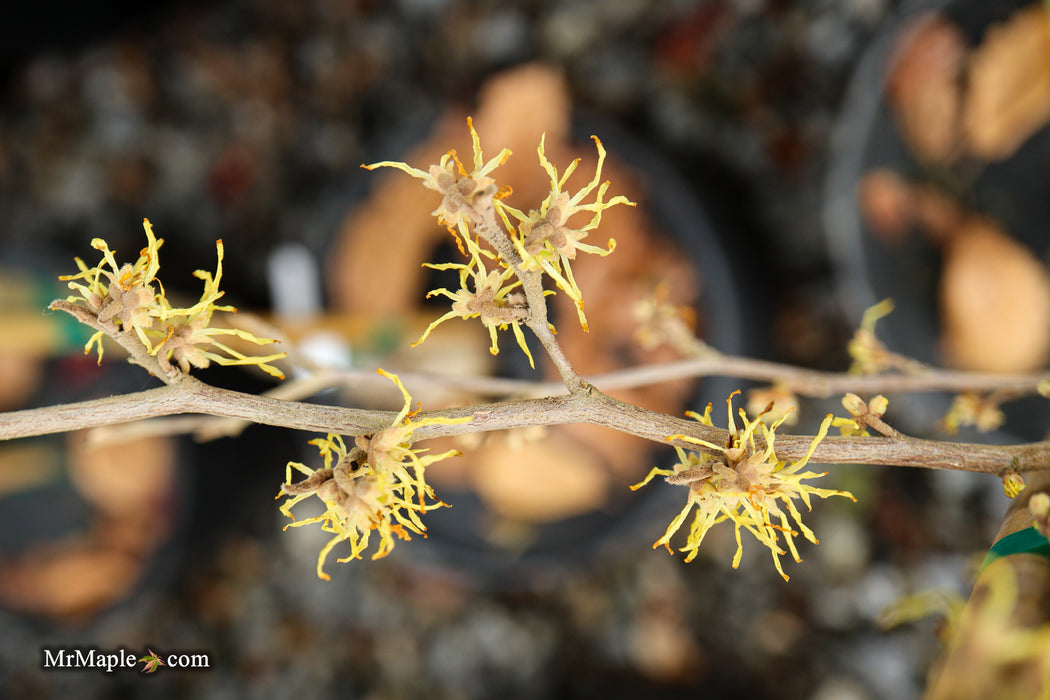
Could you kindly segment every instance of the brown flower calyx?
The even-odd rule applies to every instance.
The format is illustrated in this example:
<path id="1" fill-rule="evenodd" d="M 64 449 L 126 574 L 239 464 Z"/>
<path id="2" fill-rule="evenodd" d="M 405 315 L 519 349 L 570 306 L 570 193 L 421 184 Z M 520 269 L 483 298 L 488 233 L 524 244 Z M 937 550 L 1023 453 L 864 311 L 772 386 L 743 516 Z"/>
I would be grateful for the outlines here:
<path id="1" fill-rule="evenodd" d="M 665 482 L 672 485 L 692 485 L 710 478 L 716 473 L 716 467 L 726 468 L 722 462 L 716 459 L 711 459 L 698 466 L 689 468 L 666 477 Z"/>
<path id="2" fill-rule="evenodd" d="M 539 253 L 545 242 L 549 242 L 554 249 L 562 253 L 570 260 L 574 260 L 576 256 L 576 248 L 572 245 L 568 235 L 569 230 L 565 225 L 565 219 L 562 214 L 562 208 L 557 204 L 553 204 L 537 223 L 532 223 L 531 217 L 538 216 L 538 212 L 530 212 L 530 221 L 522 223 L 521 228 L 524 238 L 524 245 L 527 252 L 532 255 Z"/>
<path id="3" fill-rule="evenodd" d="M 437 209 L 445 223 L 456 221 L 461 211 L 470 219 L 477 218 L 478 205 L 490 200 L 496 193 L 495 181 L 487 177 L 476 178 L 468 176 L 457 177 L 447 169 L 431 165 L 431 174 L 434 178 L 435 190 L 443 196 L 441 204 Z"/>
<path id="4" fill-rule="evenodd" d="M 508 294 L 498 301 L 496 297 L 500 290 L 499 272 L 491 271 L 484 283 L 476 292 L 468 293 L 467 298 L 453 303 L 452 308 L 456 313 L 465 316 L 478 313 L 484 321 L 494 322 L 498 324 L 520 322 L 529 317 L 529 310 L 525 295 L 517 292 Z"/>
<path id="5" fill-rule="evenodd" d="M 355 490 L 352 475 L 359 471 L 366 463 L 366 451 L 360 447 L 353 447 L 333 468 L 319 469 L 303 480 L 295 483 L 286 483 L 281 485 L 281 494 L 294 495 L 306 494 L 315 492 L 325 500 L 337 500 L 342 501 Z"/>
<path id="6" fill-rule="evenodd" d="M 138 283 L 126 289 L 118 284 L 111 285 L 106 296 L 98 301 L 97 316 L 99 321 L 104 323 L 115 319 L 125 329 L 135 326 L 149 327 L 153 321 L 149 309 L 154 300 L 154 293 L 152 287 Z"/>

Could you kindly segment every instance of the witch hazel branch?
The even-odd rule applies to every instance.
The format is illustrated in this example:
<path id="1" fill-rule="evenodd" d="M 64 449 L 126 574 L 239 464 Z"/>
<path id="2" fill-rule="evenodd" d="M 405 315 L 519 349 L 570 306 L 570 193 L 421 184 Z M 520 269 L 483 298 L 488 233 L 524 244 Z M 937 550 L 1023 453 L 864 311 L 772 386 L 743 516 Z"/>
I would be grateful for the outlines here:
<path id="1" fill-rule="evenodd" d="M 457 320 L 482 323 L 495 355 L 507 332 L 535 368 L 526 333 L 532 334 L 557 370 L 562 384 L 525 384 L 545 396 L 424 410 L 415 406 L 400 376 L 377 370 L 404 398 L 400 412 L 314 405 L 267 394 L 253 395 L 210 386 L 191 374 L 212 364 L 253 366 L 280 380 L 285 353 L 252 354 L 246 347 L 265 347 L 277 342 L 237 327 L 234 307 L 220 303 L 224 247 L 218 241 L 215 271 L 195 271 L 203 286 L 199 301 L 184 308 L 172 304 L 158 276 L 162 243 L 145 220 L 146 245 L 134 260 L 122 263 L 103 239 L 90 241 L 101 257 L 94 267 L 76 258 L 77 272 L 62 277 L 73 294 L 50 305 L 95 330 L 84 350 L 102 356 L 105 337 L 126 350 L 128 360 L 165 382 L 161 388 L 99 400 L 0 414 L 0 438 L 11 438 L 188 414 L 282 426 L 321 434 L 309 442 L 318 449 L 318 464 L 289 462 L 276 496 L 290 527 L 317 525 L 332 536 L 318 555 L 317 576 L 328 579 L 324 566 L 331 553 L 341 562 L 387 556 L 398 542 L 426 533 L 426 514 L 446 505 L 426 480 L 426 467 L 459 454 L 453 450 L 434 454 L 418 443 L 434 438 L 531 426 L 582 423 L 601 425 L 676 448 L 677 462 L 653 469 L 637 489 L 658 477 L 682 488 L 684 506 L 655 545 L 672 550 L 672 542 L 685 527 L 685 543 L 677 547 L 691 561 L 711 528 L 731 523 L 738 546 L 731 564 L 739 565 L 745 534 L 769 550 L 777 572 L 787 580 L 780 557 L 801 560 L 795 538 L 818 539 L 802 518 L 816 499 L 853 495 L 813 484 L 826 473 L 809 469 L 812 463 L 880 464 L 986 472 L 1001 478 L 1009 495 L 1023 488 L 1022 473 L 1047 467 L 1050 444 L 988 445 L 922 440 L 901 434 L 885 421 L 889 401 L 880 392 L 949 389 L 960 393 L 945 425 L 995 426 L 1000 403 L 1022 393 L 1048 392 L 1048 376 L 1007 377 L 944 372 L 892 353 L 876 338 L 875 323 L 890 310 L 887 302 L 866 314 L 849 349 L 856 363 L 849 374 L 831 374 L 722 355 L 695 338 L 684 313 L 657 296 L 632 311 L 640 342 L 672 344 L 684 357 L 679 362 L 628 369 L 599 378 L 581 378 L 562 350 L 546 304 L 549 296 L 562 293 L 571 300 L 579 326 L 587 330 L 584 293 L 572 270 L 579 255 L 613 255 L 616 241 L 593 242 L 605 210 L 634 204 L 601 178 L 606 151 L 598 138 L 595 173 L 576 190 L 571 185 L 579 160 L 561 170 L 548 159 L 542 137 L 535 153 L 549 181 L 549 195 L 526 211 L 509 205 L 510 190 L 497 182 L 498 167 L 512 155 L 505 149 L 486 160 L 477 131 L 468 119 L 473 151 L 468 166 L 452 150 L 424 169 L 389 160 L 363 167 L 398 169 L 441 197 L 432 215 L 449 231 L 462 257 L 461 262 L 420 264 L 454 273 L 459 287 L 432 289 L 426 296 L 446 299 L 450 307 L 427 327 L 416 344 L 425 342 L 436 325 Z M 726 427 L 716 427 L 710 409 L 678 418 L 612 399 L 597 387 L 636 384 L 707 374 L 771 381 L 769 388 L 753 392 L 746 408 L 736 408 L 729 396 Z M 781 431 L 794 420 L 800 397 L 835 394 L 843 395 L 844 416 L 826 415 L 816 435 L 788 435 Z M 322 515 L 297 520 L 295 506 L 314 497 L 323 505 Z M 295 396 L 293 378 L 283 396 Z"/>

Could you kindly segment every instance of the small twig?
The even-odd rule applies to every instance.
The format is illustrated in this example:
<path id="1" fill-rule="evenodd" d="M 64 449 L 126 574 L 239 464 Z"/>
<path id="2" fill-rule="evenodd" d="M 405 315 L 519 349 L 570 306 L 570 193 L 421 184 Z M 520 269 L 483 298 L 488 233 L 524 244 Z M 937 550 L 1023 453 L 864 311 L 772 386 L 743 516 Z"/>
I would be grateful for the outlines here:
<path id="1" fill-rule="evenodd" d="M 1035 393 L 1040 381 L 1050 380 L 1050 373 L 1008 374 L 953 371 L 926 367 L 919 373 L 864 375 L 822 372 L 788 365 L 745 358 L 718 355 L 714 357 L 691 359 L 665 364 L 663 368 L 669 378 L 676 372 L 681 376 L 700 376 L 708 374 L 778 383 L 801 395 L 813 398 L 826 398 L 848 392 L 861 394 L 946 391 L 1009 391 L 1028 394 Z"/>
<path id="2" fill-rule="evenodd" d="M 712 352 L 709 356 L 632 367 L 588 376 L 585 381 L 605 392 L 639 387 L 691 378 L 718 376 L 764 382 L 775 382 L 802 396 L 812 398 L 828 398 L 852 392 L 857 394 L 947 392 L 1009 392 L 1014 395 L 1033 394 L 1041 381 L 1050 381 L 1050 373 L 1005 374 L 955 371 L 930 368 L 922 374 L 895 374 L 861 375 L 839 372 L 825 372 L 784 364 L 728 355 Z M 558 394 L 565 390 L 563 382 L 446 374 L 434 372 L 397 371 L 406 386 L 430 385 L 481 396 L 544 396 Z M 385 382 L 371 370 L 357 369 L 324 369 L 323 374 L 331 383 L 327 385 L 379 385 Z"/>

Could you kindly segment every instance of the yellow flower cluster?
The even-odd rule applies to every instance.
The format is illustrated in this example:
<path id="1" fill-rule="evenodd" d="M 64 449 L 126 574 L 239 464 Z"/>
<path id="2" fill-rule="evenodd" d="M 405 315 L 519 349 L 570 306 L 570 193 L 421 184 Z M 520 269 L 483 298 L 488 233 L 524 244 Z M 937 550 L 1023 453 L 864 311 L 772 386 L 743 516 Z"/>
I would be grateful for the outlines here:
<path id="1" fill-rule="evenodd" d="M 832 415 L 826 417 L 806 454 L 794 462 L 778 459 L 774 452 L 775 430 L 786 420 L 783 416 L 769 425 L 763 422 L 761 414 L 749 419 L 746 410 L 739 409 L 738 414 L 744 425 L 737 427 L 731 400 L 738 390 L 727 398 L 729 439 L 724 447 L 686 435 L 671 435 L 666 440 L 679 440 L 701 446 L 705 451 L 687 452 L 676 445 L 679 461 L 670 469 L 654 468 L 644 480 L 631 488 L 639 488 L 660 474 L 670 483 L 688 486 L 689 492 L 686 505 L 670 524 L 665 533 L 653 546 L 664 546 L 670 551 L 670 539 L 680 529 L 692 510 L 696 510 L 686 543 L 679 551 L 687 552 L 686 562 L 695 557 L 706 534 L 715 525 L 727 521 L 734 525 L 737 548 L 732 564 L 736 569 L 742 557 L 741 531 L 746 530 L 771 551 L 776 569 L 785 580 L 789 578 L 782 569 L 779 556 L 787 553 L 780 545 L 781 534 L 794 561 L 801 561 L 794 540 L 800 532 L 809 541 L 818 543 L 814 533 L 802 521 L 801 514 L 794 502 L 797 497 L 811 510 L 810 496 L 825 498 L 835 495 L 856 499 L 848 492 L 814 487 L 802 482 L 825 475 L 803 469 L 831 425 Z M 686 414 L 705 425 L 712 426 L 710 404 L 703 415 L 692 412 Z M 756 436 L 764 443 L 761 447 Z"/>
<path id="2" fill-rule="evenodd" d="M 586 329 L 582 295 L 570 265 L 578 251 L 606 255 L 614 250 L 615 242 L 610 239 L 605 249 L 582 242 L 589 232 L 599 225 L 603 211 L 617 204 L 634 205 L 622 195 L 605 200 L 609 182 L 601 182 L 601 173 L 606 154 L 601 142 L 594 136 L 598 151 L 598 162 L 593 179 L 575 194 L 563 190 L 580 161 L 574 160 L 561 175 L 546 157 L 543 137 L 538 148 L 539 159 L 551 182 L 550 193 L 537 209 L 526 214 L 504 203 L 510 188 L 499 188 L 490 174 L 511 155 L 507 148 L 486 162 L 481 148 L 479 135 L 468 117 L 473 149 L 473 169 L 468 172 L 453 150 L 443 155 L 438 163 L 423 171 L 402 162 L 386 161 L 361 166 L 370 170 L 382 167 L 396 168 L 422 181 L 424 186 L 442 195 L 441 203 L 432 213 L 455 237 L 460 250 L 469 260 L 464 264 L 428 265 L 436 269 L 459 269 L 461 289 L 454 292 L 444 289 L 433 290 L 428 296 L 440 294 L 452 299 L 453 309 L 430 326 L 418 342 L 422 342 L 437 323 L 454 317 L 467 318 L 480 317 L 492 336 L 492 353 L 498 353 L 496 330 L 512 329 L 521 348 L 529 355 L 520 326 L 529 314 L 524 295 L 510 292 L 521 282 L 511 282 L 516 264 L 524 271 L 541 270 L 576 303 L 580 324 Z M 515 249 L 521 261 L 505 260 L 482 246 L 483 239 L 492 244 L 493 235 L 506 236 L 507 250 Z M 569 219 L 582 211 L 591 217 L 576 229 L 570 226 Z M 489 270 L 484 259 L 494 260 L 495 269 Z M 495 231 L 501 221 L 505 230 Z"/>
<path id="3" fill-rule="evenodd" d="M 542 269 L 574 301 L 582 328 L 587 329 L 582 293 L 575 280 L 570 264 L 579 251 L 605 256 L 615 250 L 615 240 L 609 239 L 606 249 L 582 242 L 589 232 L 599 226 L 603 211 L 618 204 L 634 206 L 625 196 L 617 195 L 607 201 L 603 201 L 610 183 L 600 181 L 606 152 L 601 142 L 596 136 L 592 136 L 598 152 L 598 159 L 594 176 L 582 189 L 571 195 L 563 189 L 581 160 L 575 159 L 559 177 L 557 169 L 547 158 L 545 152 L 545 137 L 541 137 L 537 151 L 540 163 L 550 178 L 551 190 L 538 209 L 526 214 L 499 201 L 497 208 L 509 230 L 517 229 L 513 239 L 525 269 Z M 569 227 L 569 219 L 581 212 L 589 213 L 591 218 L 578 228 Z M 509 221 L 508 214 L 519 221 L 516 228 Z M 584 202 L 594 193 L 594 202 Z"/>
<path id="4" fill-rule="evenodd" d="M 426 267 L 438 270 L 459 270 L 460 289 L 454 292 L 442 287 L 427 293 L 427 298 L 441 294 L 452 300 L 452 309 L 430 324 L 413 347 L 423 342 L 434 328 L 443 322 L 456 317 L 467 319 L 478 317 L 489 332 L 491 341 L 490 352 L 494 355 L 499 354 L 497 331 L 511 328 L 518 344 L 528 358 L 531 367 L 535 366 L 520 325 L 530 314 L 523 293 L 513 291 L 521 285 L 519 280 L 511 281 L 514 276 L 513 271 L 507 268 L 487 270 L 483 256 L 484 252 L 476 246 L 471 246 L 471 261 L 467 264 L 451 263 L 435 264 L 425 263 Z"/>
<path id="5" fill-rule="evenodd" d="M 336 560 L 343 563 L 359 557 L 368 548 L 372 531 L 377 532 L 380 541 L 372 559 L 384 557 L 392 551 L 396 537 L 408 541 L 411 532 L 425 536 L 426 529 L 419 514 L 447 505 L 436 498 L 432 488 L 425 480 L 425 468 L 433 463 L 459 453 L 453 450 L 436 455 L 423 455 L 428 450 L 412 448 L 412 433 L 421 426 L 435 424 L 452 424 L 470 422 L 470 417 L 451 419 L 435 417 L 413 420 L 410 413 L 411 397 L 397 376 L 380 369 L 380 374 L 394 381 L 404 398 L 404 406 L 389 427 L 370 436 L 358 436 L 350 450 L 340 435 L 331 434 L 309 442 L 319 448 L 325 467 L 315 470 L 298 462 L 290 462 L 286 469 L 286 479 L 277 498 L 289 497 L 278 510 L 293 520 L 285 529 L 319 522 L 323 531 L 334 534 L 318 555 L 317 574 L 323 581 L 331 578 L 322 570 L 327 557 L 336 545 L 346 540 L 350 546 L 350 555 Z M 296 522 L 291 510 L 292 506 L 314 495 L 326 506 L 323 514 Z M 292 483 L 293 469 L 306 475 L 306 479 Z"/>
<path id="6" fill-rule="evenodd" d="M 113 323 L 121 330 L 134 333 L 147 351 L 160 359 L 163 366 L 173 369 L 172 362 L 176 362 L 183 373 L 189 372 L 190 366 L 205 368 L 213 361 L 223 365 L 256 365 L 273 376 L 283 378 L 283 373 L 267 363 L 283 358 L 284 353 L 261 356 L 248 356 L 216 340 L 216 336 L 234 336 L 256 344 L 269 344 L 277 341 L 257 337 L 241 329 L 209 327 L 215 311 L 237 311 L 233 306 L 215 304 L 225 293 L 219 289 L 222 273 L 223 247 L 221 239 L 216 243 L 218 260 L 215 274 L 202 270 L 194 271 L 194 276 L 204 281 L 204 290 L 199 301 L 188 308 L 175 307 L 170 304 L 156 274 L 159 269 L 159 251 L 164 241 L 155 237 L 150 221 L 144 219 L 143 224 L 148 243 L 134 263 L 118 264 L 106 241 L 96 237 L 90 244 L 102 253 L 102 261 L 90 268 L 79 258 L 75 258 L 79 273 L 58 277 L 76 292 L 65 301 L 86 308 L 103 324 Z M 103 352 L 101 339 L 107 332 L 99 329 L 85 345 L 85 354 L 96 346 L 100 363 Z"/>
<path id="7" fill-rule="evenodd" d="M 403 162 L 385 161 L 361 166 L 369 170 L 385 167 L 395 168 L 423 181 L 423 186 L 442 194 L 442 201 L 432 213 L 456 238 L 465 255 L 461 242 L 474 243 L 470 228 L 484 215 L 480 209 L 494 206 L 493 202 L 502 194 L 497 191 L 495 180 L 488 175 L 511 155 L 510 149 L 503 149 L 493 158 L 486 162 L 483 158 L 479 136 L 473 126 L 472 120 L 468 116 L 468 126 L 471 134 L 473 147 L 473 170 L 468 173 L 453 149 L 441 156 L 438 164 L 431 164 L 427 171 L 414 168 Z"/>
<path id="8" fill-rule="evenodd" d="M 77 256 L 75 262 L 79 270 L 77 274 L 60 276 L 59 280 L 67 282 L 69 288 L 79 293 L 68 297 L 66 301 L 84 306 L 102 322 L 115 322 L 125 330 L 134 332 L 146 348 L 152 351 L 153 345 L 147 334 L 160 314 L 156 301 L 157 293 L 153 287 L 159 267 L 158 252 L 164 240 L 155 238 L 149 220 L 143 220 L 148 246 L 142 249 L 136 263 L 119 266 L 106 241 L 99 238 L 92 239 L 91 246 L 103 253 L 103 258 L 97 266 L 90 268 Z M 96 344 L 100 363 L 102 358 L 102 343 L 103 331 L 97 331 L 85 345 L 85 354 Z"/>

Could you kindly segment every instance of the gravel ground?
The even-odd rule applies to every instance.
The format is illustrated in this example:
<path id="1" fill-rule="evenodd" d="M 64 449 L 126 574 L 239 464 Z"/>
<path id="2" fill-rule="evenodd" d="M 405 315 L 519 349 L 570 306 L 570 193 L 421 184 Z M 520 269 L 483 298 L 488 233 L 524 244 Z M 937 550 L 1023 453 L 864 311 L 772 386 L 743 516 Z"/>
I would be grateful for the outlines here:
<path id="1" fill-rule="evenodd" d="M 850 328 L 858 321 L 840 312 L 819 215 L 832 131 L 852 69 L 865 46 L 896 9 L 886 0 L 719 1 L 569 0 L 565 2 L 239 0 L 214 3 L 170 2 L 99 17 L 73 11 L 48 33 L 43 8 L 33 31 L 9 36 L 0 106 L 0 243 L 13 260 L 38 260 L 48 269 L 66 265 L 96 235 L 118 248 L 137 249 L 144 215 L 175 244 L 166 264 L 176 279 L 200 265 L 178 251 L 208 251 L 222 237 L 229 251 L 227 288 L 240 307 L 264 309 L 271 301 L 264 268 L 269 252 L 315 226 L 321 209 L 411 114 L 431 114 L 450 102 L 470 104 L 478 85 L 493 72 L 527 61 L 541 60 L 563 69 L 575 104 L 620 124 L 669 160 L 705 207 L 742 277 L 757 355 L 819 368 L 844 369 Z M 1006 503 L 995 479 L 860 467 L 835 469 L 835 485 L 854 491 L 860 503 L 821 502 L 807 521 L 822 538 L 782 582 L 758 546 L 747 546 L 739 570 L 728 567 L 735 546 L 729 533 L 713 531 L 700 557 L 689 565 L 649 547 L 673 512 L 591 556 L 501 587 L 441 562 L 440 543 L 416 539 L 385 560 L 340 566 L 329 584 L 312 576 L 320 532 L 284 531 L 271 497 L 299 438 L 256 426 L 237 439 L 193 446 L 183 485 L 187 514 L 153 573 L 125 603 L 84 625 L 64 627 L 9 612 L 0 617 L 0 693 L 13 697 L 359 697 L 363 698 L 728 697 L 858 700 L 916 697 L 936 647 L 933 621 L 885 632 L 875 625 L 882 608 L 905 593 L 936 586 L 965 593 L 972 560 L 988 543 Z M 213 668 L 204 671 L 41 673 L 42 645 L 207 651 Z M 248 379 L 223 380 L 240 388 L 259 389 Z M 436 547 L 421 565 L 412 552 Z"/>

